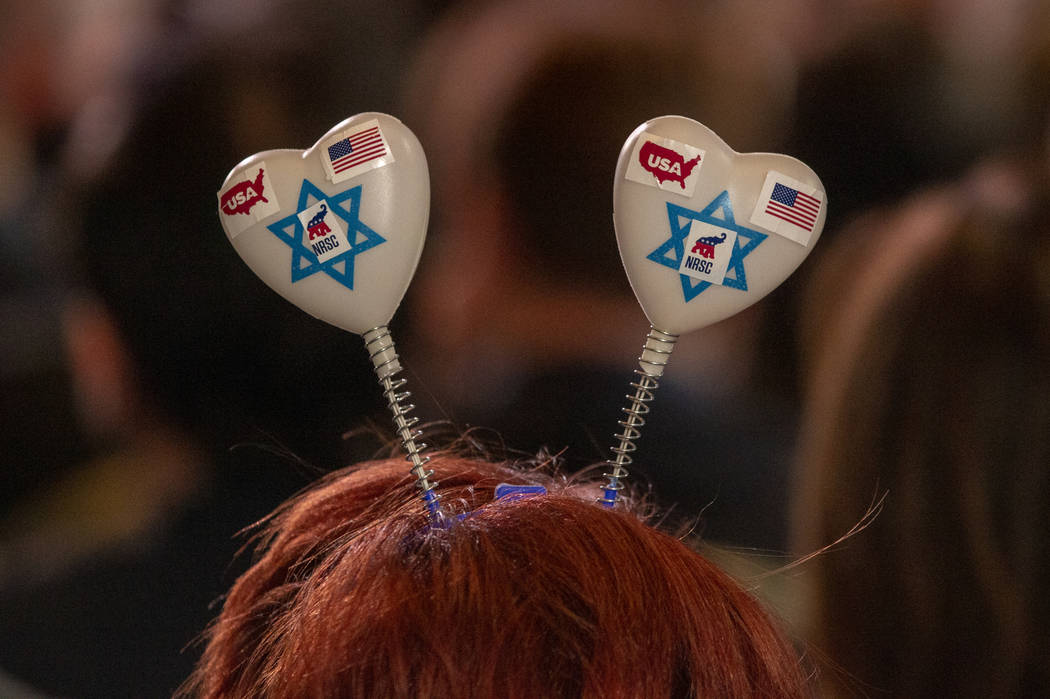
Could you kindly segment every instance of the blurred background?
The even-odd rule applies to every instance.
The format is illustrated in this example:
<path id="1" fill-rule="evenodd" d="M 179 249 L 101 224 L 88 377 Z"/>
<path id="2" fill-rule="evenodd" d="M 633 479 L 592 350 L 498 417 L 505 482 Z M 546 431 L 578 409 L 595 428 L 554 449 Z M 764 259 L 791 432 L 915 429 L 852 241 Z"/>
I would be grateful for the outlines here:
<path id="1" fill-rule="evenodd" d="M 1043 533 L 1050 508 L 1050 147 L 1050 4 L 1044 0 L 432 1 L 412 0 L 5 0 L 0 6 L 0 475 L 0 697 L 169 696 L 190 672 L 223 593 L 250 560 L 239 532 L 322 473 L 374 454 L 390 436 L 388 415 L 360 340 L 308 317 L 259 282 L 230 248 L 216 217 L 215 193 L 231 167 L 253 152 L 276 147 L 306 148 L 343 117 L 366 111 L 391 112 L 420 136 L 433 181 L 430 232 L 416 278 L 392 325 L 421 417 L 453 435 L 472 427 L 507 451 L 560 453 L 568 471 L 604 460 L 648 325 L 622 272 L 610 220 L 612 175 L 621 145 L 634 127 L 653 116 L 679 113 L 705 123 L 737 151 L 779 151 L 802 159 L 822 177 L 830 204 L 826 228 L 814 253 L 788 282 L 746 312 L 680 341 L 640 446 L 632 478 L 705 542 L 748 555 L 747 581 L 776 607 L 813 663 L 815 694 L 831 696 L 1034 696 L 1050 694 L 1050 606 L 1038 587 L 1050 571 Z M 771 578 L 758 574 L 835 543 L 880 503 L 874 523 L 811 560 Z M 310 367 L 341 357 L 323 380 Z"/>

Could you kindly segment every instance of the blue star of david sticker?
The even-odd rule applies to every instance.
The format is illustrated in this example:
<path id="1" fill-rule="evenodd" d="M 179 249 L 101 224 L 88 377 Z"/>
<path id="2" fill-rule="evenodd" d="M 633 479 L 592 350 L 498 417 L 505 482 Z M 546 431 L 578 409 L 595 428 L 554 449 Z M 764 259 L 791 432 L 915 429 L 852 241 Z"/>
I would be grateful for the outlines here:
<path id="1" fill-rule="evenodd" d="M 701 211 L 697 212 L 667 201 L 671 237 L 648 255 L 647 259 L 678 271 L 685 255 L 685 243 L 693 220 L 734 231 L 737 235 L 732 255 L 722 285 L 740 290 L 747 291 L 746 271 L 743 262 L 745 257 L 767 238 L 767 234 L 740 225 L 735 222 L 728 191 L 724 191 Z M 711 282 L 696 279 L 684 274 L 679 274 L 685 301 L 689 302 L 711 286 Z"/>
<path id="2" fill-rule="evenodd" d="M 292 283 L 297 282 L 318 272 L 323 272 L 352 291 L 354 275 L 354 260 L 357 255 L 387 241 L 383 237 L 363 223 L 359 217 L 362 189 L 361 185 L 335 195 L 327 195 L 309 180 L 304 179 L 300 190 L 296 212 L 266 227 L 292 249 L 291 270 Z M 304 228 L 297 214 L 321 201 L 326 202 L 328 209 L 345 222 L 349 250 L 322 262 L 303 242 Z"/>

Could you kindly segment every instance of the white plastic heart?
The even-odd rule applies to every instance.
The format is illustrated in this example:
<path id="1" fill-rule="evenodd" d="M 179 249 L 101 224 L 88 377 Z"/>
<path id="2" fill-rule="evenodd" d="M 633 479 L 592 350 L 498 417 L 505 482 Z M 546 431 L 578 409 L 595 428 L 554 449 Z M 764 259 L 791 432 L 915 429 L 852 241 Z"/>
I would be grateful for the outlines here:
<path id="1" fill-rule="evenodd" d="M 677 336 L 731 316 L 758 301 L 785 280 L 811 252 L 823 229 L 827 210 L 826 192 L 817 175 L 801 161 L 785 155 L 769 153 L 736 153 L 706 126 L 682 116 L 666 116 L 647 121 L 632 132 L 619 156 L 614 187 L 614 221 L 620 253 L 630 282 L 648 319 L 656 329 Z"/>
<path id="2" fill-rule="evenodd" d="M 430 186 L 425 154 L 415 135 L 395 117 L 375 112 L 358 114 L 339 123 L 307 150 L 270 150 L 250 156 L 233 168 L 218 193 L 219 214 L 224 230 L 237 253 L 264 282 L 295 305 L 319 319 L 360 335 L 387 324 L 399 305 L 414 274 L 423 247 L 429 215 Z"/>

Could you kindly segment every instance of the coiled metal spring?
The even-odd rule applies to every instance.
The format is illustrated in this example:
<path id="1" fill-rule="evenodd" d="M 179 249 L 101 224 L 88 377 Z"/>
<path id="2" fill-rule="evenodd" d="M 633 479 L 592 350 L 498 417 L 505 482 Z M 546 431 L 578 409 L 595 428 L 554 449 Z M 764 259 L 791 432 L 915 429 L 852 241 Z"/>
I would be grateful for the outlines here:
<path id="1" fill-rule="evenodd" d="M 425 468 L 431 457 L 421 455 L 428 445 L 418 440 L 423 436 L 422 430 L 413 430 L 420 420 L 418 416 L 408 416 L 416 405 L 404 402 L 412 395 L 409 391 L 398 392 L 408 381 L 404 378 L 393 378 L 403 370 L 391 336 L 386 326 L 379 326 L 364 334 L 365 344 L 392 414 L 397 434 L 407 455 L 406 460 L 412 463 L 411 473 L 416 479 L 430 522 L 438 522 L 442 517 L 439 503 L 440 495 L 434 491 L 438 483 L 431 480 L 435 471 Z"/>
<path id="2" fill-rule="evenodd" d="M 635 442 L 641 435 L 640 428 L 646 424 L 645 416 L 650 412 L 650 404 L 654 398 L 654 392 L 659 386 L 659 380 L 677 341 L 677 336 L 651 327 L 639 359 L 640 368 L 633 371 L 637 378 L 629 384 L 635 393 L 624 396 L 631 402 L 620 410 L 625 414 L 625 418 L 617 421 L 622 429 L 615 437 L 619 442 L 610 449 L 616 456 L 605 463 L 612 468 L 602 476 L 608 480 L 598 501 L 609 509 L 615 505 L 619 492 L 623 487 L 621 480 L 630 475 L 627 466 L 634 462 L 631 454 L 637 449 Z"/>

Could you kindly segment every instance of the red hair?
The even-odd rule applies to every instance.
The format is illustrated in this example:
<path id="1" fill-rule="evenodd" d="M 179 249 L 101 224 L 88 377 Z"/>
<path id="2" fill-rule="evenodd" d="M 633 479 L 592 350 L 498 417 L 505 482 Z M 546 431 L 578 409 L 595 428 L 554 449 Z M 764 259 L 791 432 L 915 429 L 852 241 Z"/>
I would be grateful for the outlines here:
<path id="1" fill-rule="evenodd" d="M 500 464 L 439 455 L 433 461 L 446 511 L 470 513 L 446 527 L 428 527 L 419 497 L 402 459 L 375 461 L 337 472 L 277 510 L 264 531 L 265 553 L 232 587 L 199 666 L 184 690 L 206 697 L 252 696 L 609 697 L 788 697 L 805 695 L 799 660 L 758 602 L 718 568 L 677 539 L 650 527 L 634 512 L 601 508 L 587 486 Z M 515 501 L 493 501 L 495 486 L 500 482 L 542 484 L 549 493 Z"/>

